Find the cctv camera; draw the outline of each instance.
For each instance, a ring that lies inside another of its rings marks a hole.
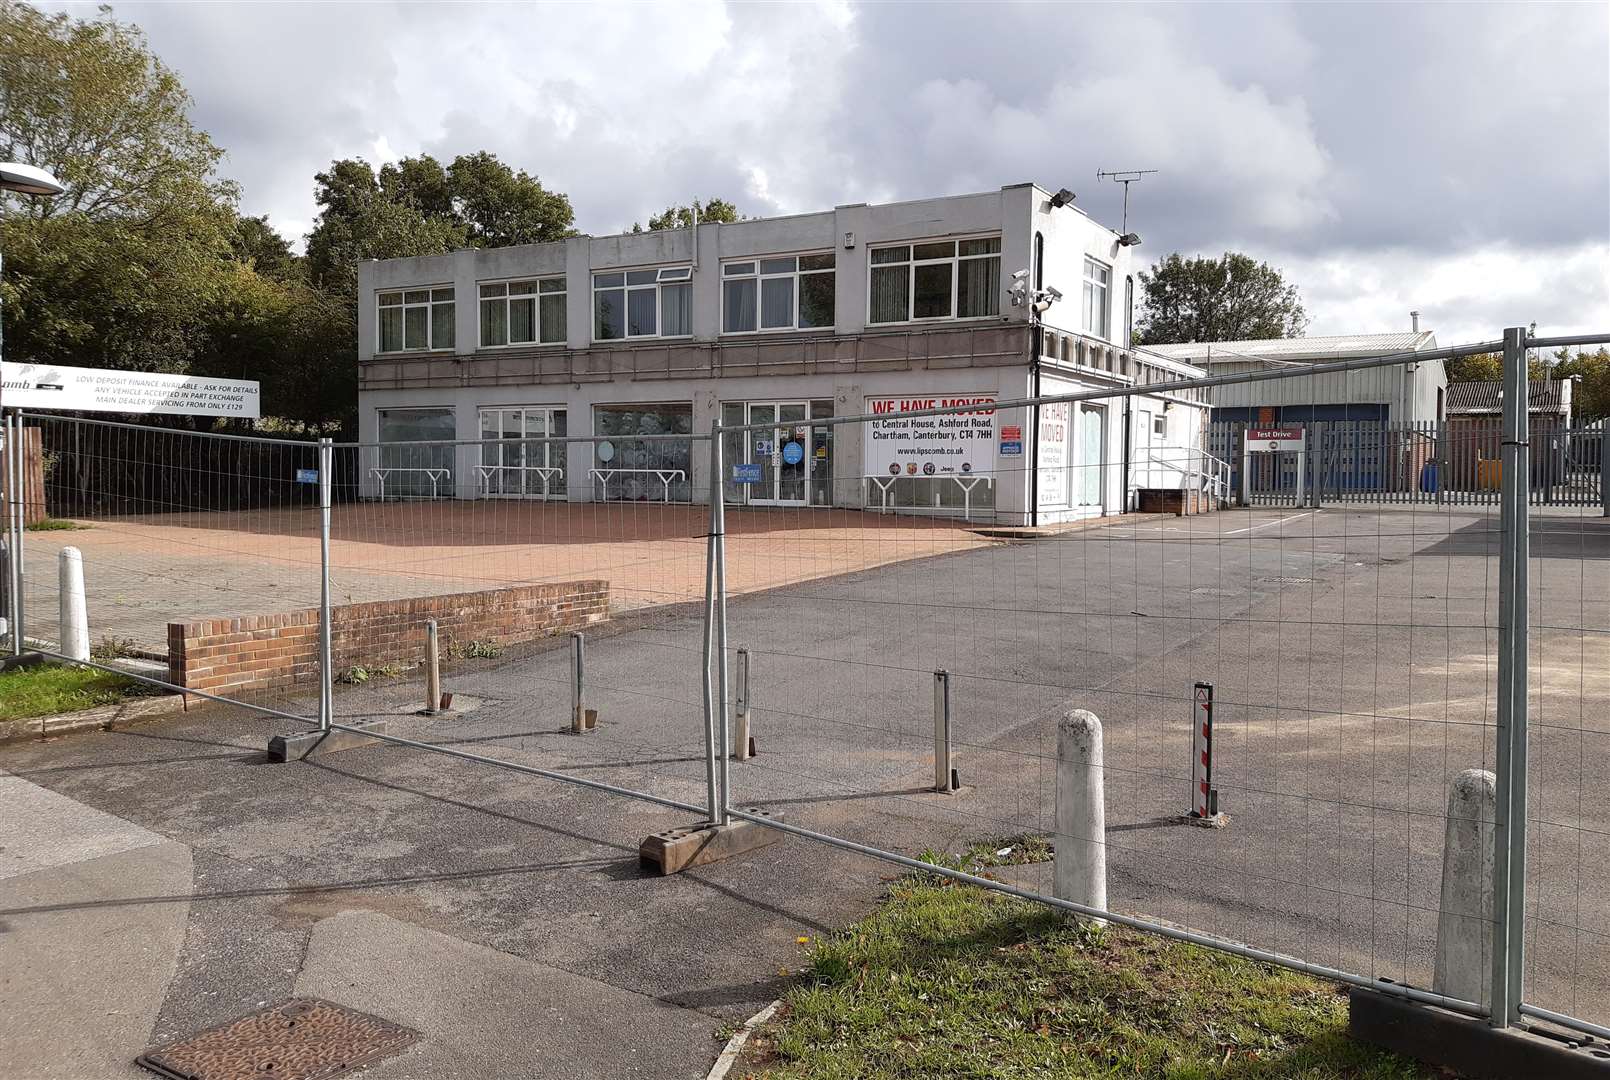
[[[1062,299],[1063,295],[1056,287],[1046,287],[1045,292],[1050,300],[1054,302]]]
[[[1029,274],[1029,269],[1022,269],[1011,274],[1011,279],[1014,281],[1020,282],[1027,278]]]

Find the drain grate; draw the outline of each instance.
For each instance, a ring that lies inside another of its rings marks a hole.
[[[153,1049],[138,1058],[136,1064],[171,1080],[262,1080],[265,1076],[283,1080],[323,1080],[396,1053],[418,1040],[419,1033],[321,999],[293,998],[191,1036]]]
[[[1316,581],[1313,577],[1290,576],[1277,576],[1273,577],[1267,577],[1256,579],[1261,584],[1284,586],[1289,585],[1301,585],[1312,584]]]

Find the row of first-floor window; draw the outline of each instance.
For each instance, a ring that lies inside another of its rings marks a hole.
[[[998,317],[1002,281],[1000,236],[876,246],[869,250],[868,324]],[[836,255],[828,252],[729,260],[721,265],[721,334],[832,328],[836,325]],[[593,273],[592,278],[592,340],[692,337],[693,268],[686,265]],[[479,284],[479,347],[566,343],[568,335],[566,278],[553,276]],[[378,352],[455,349],[456,345],[452,286],[378,292]],[[1086,260],[1086,329],[1108,337],[1109,317],[1092,327],[1093,289],[1098,284],[1105,304],[1105,280],[1093,281],[1093,266],[1108,275],[1110,270]]]

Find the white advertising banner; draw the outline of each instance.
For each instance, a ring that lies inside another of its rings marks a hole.
[[[927,397],[867,397],[865,410],[878,418],[865,428],[863,467],[864,475],[889,476],[961,476],[995,473],[1000,438],[997,428],[996,393],[965,395],[938,395]],[[979,407],[966,412],[924,417],[903,417],[901,413],[962,405]]]
[[[1065,402],[1043,404],[1039,407],[1037,504],[1040,509],[1066,508],[1070,506],[1070,480],[1071,406]]]
[[[164,414],[222,416],[249,419],[260,419],[260,385],[255,381],[20,363],[0,362],[0,403],[9,408],[90,411],[141,414]]]

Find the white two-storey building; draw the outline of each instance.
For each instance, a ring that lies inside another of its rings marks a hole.
[[[998,400],[1182,380],[1201,373],[1189,364],[1128,350],[1135,297],[1132,246],[1061,197],[1025,183],[992,192],[678,229],[364,263],[360,268],[359,379],[364,492],[372,496],[707,501],[708,443],[642,437],[709,433],[713,423],[763,425],[725,437],[726,499],[750,506],[841,506],[980,516],[1012,524],[1043,524],[1129,509],[1137,479],[1154,484],[1137,448],[1200,448],[1205,404],[1196,390],[1030,409],[993,409]],[[1039,319],[1010,299],[1014,274],[1062,295]],[[901,411],[953,402],[978,406],[968,419],[900,420]],[[823,425],[825,418],[873,413],[889,418],[876,424]]]

